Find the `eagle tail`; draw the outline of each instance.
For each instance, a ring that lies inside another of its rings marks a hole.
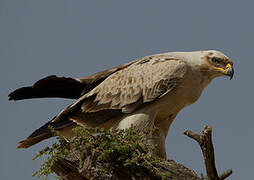
[[[47,139],[53,136],[49,128],[50,125],[51,127],[52,121],[50,121],[48,122],[36,130],[29,136],[26,139],[19,142],[17,148],[28,148],[33,145],[38,143],[45,139]]]
[[[19,88],[8,95],[10,101],[11,100],[19,100],[35,98],[58,97],[63,98],[76,99],[80,97],[85,85],[86,84],[84,84],[77,80],[72,78],[58,77],[54,75],[41,79],[31,86]]]
[[[56,131],[61,130],[65,128],[72,127],[75,123],[72,121],[68,119],[66,119],[59,121],[52,121],[55,120],[55,116],[53,119],[42,126],[36,130],[29,136],[26,139],[19,142],[17,148],[29,148],[29,147],[42,141],[51,137],[56,136],[52,133],[52,129]]]
[[[36,144],[42,141],[43,140],[47,139],[53,136],[52,135],[51,133],[46,133],[33,137],[28,138],[30,137],[26,138],[28,139],[23,140],[18,143],[17,148],[28,148],[35,144]]]

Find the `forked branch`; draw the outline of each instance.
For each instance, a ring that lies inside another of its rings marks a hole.
[[[189,130],[185,131],[184,134],[198,142],[201,148],[203,155],[204,158],[207,175],[208,180],[223,180],[230,176],[232,174],[232,170],[231,169],[226,171],[219,176],[218,175],[216,167],[215,162],[214,150],[212,140],[212,130],[211,126],[205,126],[203,132],[202,130],[201,134],[197,134]]]

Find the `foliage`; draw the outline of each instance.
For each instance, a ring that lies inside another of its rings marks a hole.
[[[33,158],[33,160],[34,160],[43,155],[46,155],[46,159],[47,158],[41,165],[40,169],[32,174],[35,176],[37,175],[38,178],[42,177],[41,178],[42,180],[46,180],[48,176],[48,175],[52,173],[51,168],[51,167],[57,158],[62,157],[64,157],[68,155],[70,151],[69,150],[66,145],[66,141],[62,140],[64,139],[59,138],[59,142],[52,144],[51,146],[47,146],[36,154]]]
[[[47,160],[43,162],[40,169],[33,174],[38,176],[43,178],[41,179],[47,179],[47,176],[52,173],[51,168],[55,161],[59,158],[64,158],[71,154],[71,156],[76,158],[80,168],[84,165],[84,161],[88,155],[93,155],[95,158],[95,162],[103,164],[110,163],[112,168],[127,167],[133,168],[134,167],[138,167],[143,168],[147,170],[151,173],[161,176],[162,178],[166,178],[170,176],[169,172],[167,172],[161,168],[160,164],[162,160],[153,156],[153,152],[156,147],[147,144],[146,138],[149,133],[148,130],[138,131],[132,127],[128,129],[124,130],[119,130],[115,131],[93,128],[78,127],[74,129],[75,136],[71,139],[66,140],[62,138],[59,138],[59,142],[55,143],[49,147],[47,147],[40,151],[34,158],[35,159],[43,155],[47,155]]]

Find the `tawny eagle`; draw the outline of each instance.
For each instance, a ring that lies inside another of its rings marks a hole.
[[[234,73],[232,61],[225,55],[218,51],[211,50],[207,51],[181,52],[170,52],[148,56],[95,74],[87,77],[75,78],[77,79],[53,76],[49,76],[36,82],[32,86],[20,88],[9,94],[9,100],[18,100],[34,98],[38,98],[55,97],[77,99],[76,101],[62,111],[50,121],[32,133],[29,137],[24,140],[19,142],[18,148],[27,148],[45,139],[52,137],[49,125],[59,132],[59,135],[68,138],[73,136],[72,129],[78,125],[82,126],[101,127],[109,129],[124,129],[133,126],[141,130],[146,127],[159,129],[157,134],[152,138],[151,142],[157,145],[157,154],[161,157],[166,158],[165,144],[165,140],[171,124],[180,110],[189,105],[197,101],[205,87],[216,77],[223,76],[228,76],[232,78]]]

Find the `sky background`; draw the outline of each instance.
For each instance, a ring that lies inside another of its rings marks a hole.
[[[182,110],[175,119],[167,138],[167,151],[168,159],[173,159],[194,170],[199,174],[205,172],[202,154],[199,145],[191,139],[183,135],[184,130],[188,129],[198,132],[202,130],[204,125],[211,125],[213,129],[213,139],[215,150],[217,170],[221,173],[229,168],[233,168],[233,174],[228,180],[239,180],[252,179],[254,170],[253,115],[253,84],[254,20],[254,0],[215,0],[211,1],[197,0],[109,0],[105,1],[89,0],[0,0],[0,80],[1,84],[0,93],[1,120],[0,133],[0,179],[4,180],[25,179],[37,179],[31,176],[33,172],[39,169],[42,160],[32,160],[32,156],[46,145],[51,144],[53,140],[45,141],[29,149],[16,149],[17,142],[28,136],[31,132],[42,125],[53,117],[63,108],[70,104],[73,100],[53,99],[39,99],[14,102],[7,101],[7,95],[17,88],[30,85],[37,80],[52,74],[60,76],[73,77],[85,76],[129,61],[143,56],[170,51],[185,51],[215,49],[223,52],[234,61],[235,77],[230,81],[226,78],[217,78],[206,88],[198,102]],[[53,175],[48,180],[54,180]]]

